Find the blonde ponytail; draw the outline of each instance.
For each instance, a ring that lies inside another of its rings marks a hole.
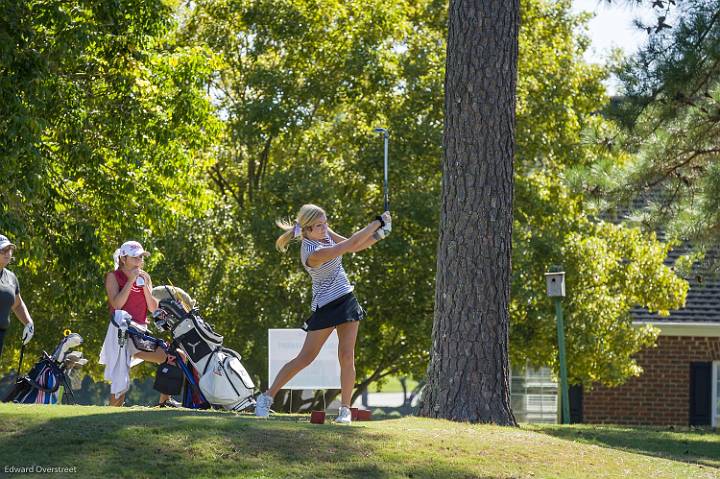
[[[284,254],[287,250],[290,242],[294,239],[303,237],[303,233],[308,226],[311,226],[314,221],[321,216],[326,216],[325,211],[318,206],[311,204],[306,204],[301,207],[294,222],[286,220],[276,220],[276,225],[285,231],[277,238],[275,243],[276,249]]]
[[[286,252],[290,243],[294,236],[293,232],[294,228],[294,224],[283,220],[277,220],[276,223],[277,226],[284,230],[284,231],[277,239],[275,243],[276,248],[279,252],[284,253]]]

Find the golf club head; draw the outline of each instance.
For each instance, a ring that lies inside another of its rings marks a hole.
[[[187,292],[180,288],[172,285],[161,285],[153,288],[152,293],[153,297],[159,301],[170,299],[176,301],[181,304],[186,311],[190,312],[197,304],[196,300],[191,297]]]
[[[159,331],[164,332],[168,331],[174,326],[174,322],[171,316],[162,308],[158,308],[152,313],[152,317],[154,321],[154,325]]]
[[[77,333],[72,333],[66,337],[65,343],[64,347],[65,351],[70,351],[69,350],[77,347],[83,343],[83,338]]]
[[[81,336],[76,333],[72,333],[64,338],[60,343],[56,349],[52,357],[56,363],[61,363],[64,361],[66,353],[71,349],[76,347],[82,344],[83,340]]]
[[[87,364],[88,360],[88,359],[84,358],[76,359],[70,359],[66,358],[63,364],[64,367],[66,371],[69,371],[83,366]]]
[[[83,358],[83,353],[80,351],[73,351],[65,355],[65,362],[72,361],[77,361],[82,358]]]

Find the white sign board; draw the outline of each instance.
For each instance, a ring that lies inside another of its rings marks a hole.
[[[338,337],[336,331],[333,331],[323,346],[315,360],[307,367],[301,371],[285,385],[282,389],[337,389],[341,388],[340,379],[340,367],[338,357]],[[300,351],[305,340],[306,334],[302,329],[268,329],[268,349],[269,353],[268,370],[269,384],[272,384],[279,371],[287,362],[296,357]]]

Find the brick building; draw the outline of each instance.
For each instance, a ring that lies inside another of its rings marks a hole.
[[[645,349],[636,356],[637,361],[644,371],[639,377],[631,378],[622,386],[609,388],[597,385],[590,390],[583,391],[575,389],[571,390],[571,405],[575,422],[641,425],[692,425],[717,427],[720,420],[720,280],[704,280],[701,275],[695,275],[690,281],[690,285],[685,308],[671,312],[669,317],[661,317],[639,309],[633,310],[634,324],[641,325],[651,323],[661,330],[656,347]]]

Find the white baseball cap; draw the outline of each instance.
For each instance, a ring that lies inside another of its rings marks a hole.
[[[119,267],[119,258],[124,256],[137,257],[143,256],[147,257],[151,254],[145,251],[140,243],[136,241],[127,241],[121,245],[121,247],[114,252],[113,257],[116,271]]]
[[[146,257],[151,254],[145,251],[140,243],[136,241],[126,241],[120,248],[120,256],[129,256],[133,257],[146,256]]]
[[[6,236],[2,235],[0,235],[0,250],[4,249],[9,246],[11,246],[16,249],[16,245],[11,242],[10,241]]]

